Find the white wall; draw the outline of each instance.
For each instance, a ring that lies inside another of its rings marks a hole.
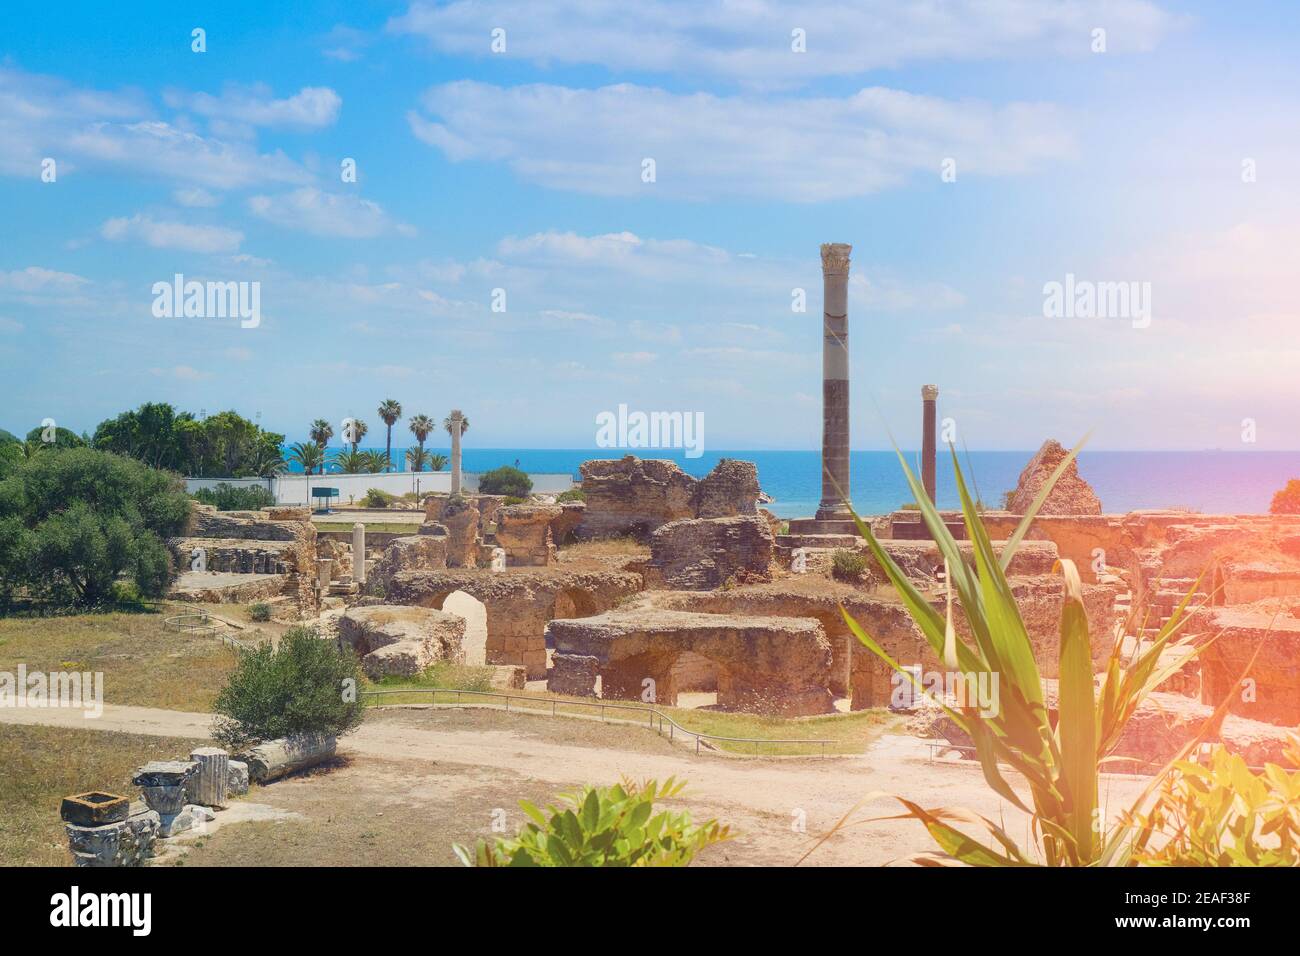
[[[346,504],[360,500],[371,487],[397,495],[415,491],[421,494],[450,493],[451,475],[449,471],[434,472],[400,472],[377,474],[332,474],[308,476],[298,474],[269,479],[257,478],[186,478],[186,489],[190,494],[202,488],[213,488],[222,483],[238,487],[258,486],[266,488],[274,495],[277,505],[314,505],[310,497],[310,487],[330,487],[339,489],[339,497],[332,501],[337,504]],[[534,492],[556,493],[568,490],[576,486],[569,474],[530,474]],[[462,483],[464,490],[470,492],[478,491],[478,473],[464,473]]]

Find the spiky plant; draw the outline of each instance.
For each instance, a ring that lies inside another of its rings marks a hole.
[[[406,455],[406,460],[412,471],[417,472],[422,472],[432,456],[431,453],[426,451],[422,448],[412,448],[407,450]]]
[[[1071,559],[1059,559],[1056,568],[1065,578],[1065,598],[1060,621],[1058,720],[1051,722],[1032,646],[1006,576],[1007,568],[1052,487],[1079,451],[1075,447],[1058,466],[1000,552],[996,552],[967,488],[953,447],[953,467],[974,563],[970,564],[901,453],[899,459],[924,522],[947,564],[950,593],[946,616],[933,607],[915,587],[855,512],[855,525],[932,649],[947,670],[998,688],[997,705],[987,715],[969,700],[953,706],[928,694],[912,672],[906,671],[841,606],[841,613],[855,637],[938,706],[972,739],[987,784],[1003,799],[1029,815],[1034,846],[1021,848],[996,822],[958,808],[927,808],[898,796],[906,811],[891,819],[918,819],[943,852],[917,855],[913,861],[929,865],[1026,866],[1077,866],[1126,863],[1131,827],[1121,824],[1107,830],[1098,808],[1097,769],[1113,753],[1127,722],[1143,698],[1206,646],[1190,647],[1190,638],[1175,639],[1195,585],[1144,651],[1125,656],[1118,637],[1095,695],[1090,639],[1079,573]],[[958,640],[952,618],[951,593],[955,592],[972,639]],[[1003,776],[1002,764],[1012,768],[1029,788],[1028,801]],[[984,840],[971,836],[956,825],[973,823],[986,831]],[[1187,654],[1170,655],[1161,663],[1162,652],[1169,648],[1187,649]],[[1173,759],[1181,759],[1204,734],[1204,730]],[[1157,785],[1158,775],[1139,799],[1139,805]]]
[[[366,473],[381,473],[386,471],[388,467],[388,460],[386,456],[376,451],[363,451],[358,453],[362,464],[361,470]]]
[[[428,460],[428,466],[430,471],[441,471],[447,467],[449,460],[447,456],[439,453],[434,453],[430,452]]]
[[[318,466],[323,470],[325,458],[323,448],[314,442],[298,442],[291,446],[288,460],[300,465],[308,476],[313,474]]]
[[[343,449],[336,453],[333,459],[333,463],[337,471],[346,474],[354,474],[367,472],[369,463],[366,452],[359,452],[349,449]]]

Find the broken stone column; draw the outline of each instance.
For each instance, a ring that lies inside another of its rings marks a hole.
[[[848,504],[850,471],[849,460],[849,385],[847,295],[851,245],[842,243],[830,243],[821,245],[821,253],[824,283],[822,498],[815,516],[819,520],[851,520]]]
[[[194,819],[187,811],[186,801],[191,778],[196,774],[198,766],[194,761],[151,761],[137,771],[132,782],[141,788],[144,799],[149,808],[157,813],[160,819],[159,836],[166,838],[190,828]]]
[[[259,783],[266,783],[300,770],[309,768],[334,757],[336,746],[336,738],[332,736],[300,735],[265,742],[249,750],[245,755],[250,780]]]
[[[236,760],[228,760],[227,790],[230,795],[241,795],[249,791],[249,770],[247,762]]]
[[[209,807],[224,807],[227,800],[229,765],[229,755],[225,750],[214,747],[202,747],[191,752],[190,759],[197,764],[197,772],[191,779],[190,802]]]
[[[329,558],[319,558],[316,560],[317,580],[318,588],[323,592],[328,591],[332,577],[333,560]]]
[[[353,527],[352,536],[352,552],[353,564],[352,577],[354,582],[360,585],[366,583],[366,531],[364,523],[356,522]]]
[[[930,384],[922,387],[923,412],[922,459],[921,465],[923,486],[931,502],[936,501],[936,403],[938,392],[938,386]]]
[[[72,819],[77,815],[64,814],[65,828],[75,865],[79,867],[119,867],[143,865],[146,860],[153,856],[153,848],[160,829],[160,814],[139,804],[130,805],[129,814],[122,819],[96,825],[85,825]]]

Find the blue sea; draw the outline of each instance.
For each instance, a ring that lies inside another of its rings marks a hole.
[[[1185,507],[1206,513],[1266,513],[1273,494],[1292,478],[1300,478],[1300,451],[1158,451],[1084,451],[1079,458],[1080,473],[1096,491],[1106,512]],[[723,457],[755,462],[762,489],[775,499],[769,509],[782,518],[812,515],[820,498],[820,451],[717,451],[692,459],[672,450],[642,449],[636,452],[643,457],[673,458],[687,473],[702,477]],[[883,514],[912,500],[894,451],[858,451],[851,454],[851,497],[860,514]],[[464,448],[464,470],[478,473],[508,464],[532,473],[570,473],[577,479],[580,464],[587,459],[621,457],[621,450]],[[988,507],[1000,507],[1003,492],[1012,489],[1033,451],[961,451],[960,462],[967,479]],[[937,473],[937,499],[941,508],[958,508],[949,450],[940,449]],[[918,451],[903,452],[919,476]],[[404,461],[405,449],[393,448],[393,462]]]

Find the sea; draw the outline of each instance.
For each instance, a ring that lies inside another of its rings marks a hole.
[[[1084,451],[1079,458],[1080,475],[1090,483],[1108,514],[1147,509],[1189,509],[1205,513],[1266,513],[1273,494],[1293,478],[1300,478],[1300,451]],[[679,450],[639,449],[634,452],[642,457],[671,458],[690,474],[702,478],[724,457],[755,462],[762,489],[775,500],[768,508],[781,518],[812,516],[820,498],[820,452],[811,450],[725,450],[688,458]],[[850,497],[860,514],[885,514],[913,500],[894,451],[854,451],[850,460]],[[617,449],[501,449],[465,447],[462,465],[467,472],[481,472],[509,464],[531,473],[569,473],[577,480],[580,464],[588,459],[621,457]],[[1004,492],[1013,489],[1034,451],[973,451],[957,453],[969,486],[988,508],[1000,508]],[[939,450],[936,497],[940,508],[958,508],[950,450]],[[919,476],[919,451],[904,451],[908,463]],[[393,462],[405,461],[405,449],[393,448]],[[447,455],[447,449],[431,449]]]

